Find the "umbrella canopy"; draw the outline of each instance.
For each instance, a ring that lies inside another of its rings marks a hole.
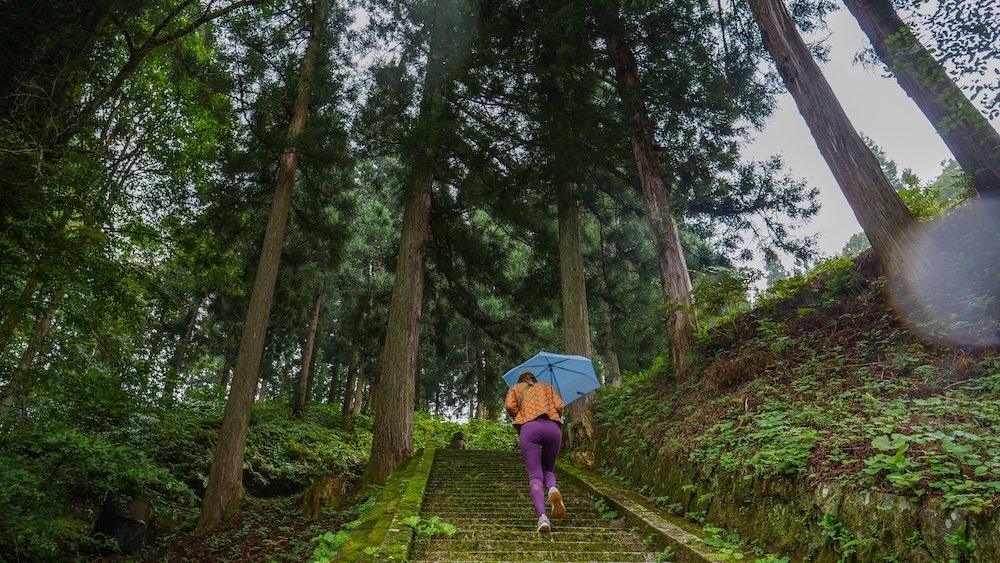
[[[538,382],[550,384],[555,388],[566,405],[599,388],[600,384],[591,360],[583,356],[575,355],[556,354],[543,351],[505,373],[503,379],[509,388],[517,383],[519,375],[525,371],[531,371],[535,376]]]

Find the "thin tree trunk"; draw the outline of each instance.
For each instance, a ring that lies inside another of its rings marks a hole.
[[[0,399],[0,417],[5,417],[13,408],[15,395],[25,396],[28,392],[27,377],[28,371],[51,328],[57,300],[54,298],[48,309],[36,322],[27,346],[22,355],[18,366],[12,376]]]
[[[260,380],[256,397],[255,402],[259,404],[265,402],[269,388],[268,381],[267,377],[261,377]]]
[[[352,353],[347,370],[347,378],[344,390],[342,416],[346,418],[352,415],[354,410],[355,388],[359,379],[358,374],[360,362],[360,355],[359,351],[355,349]]]
[[[364,375],[365,371],[365,367],[363,363],[359,363],[353,393],[351,415],[352,418],[356,418],[365,410],[367,410],[368,405],[365,400],[365,395],[366,381]],[[373,402],[375,398],[375,387],[371,385],[369,393],[368,403]]]
[[[227,337],[224,346],[224,362],[220,371],[218,387],[219,391],[223,393],[227,391],[231,374],[233,354],[231,349],[235,344],[236,338],[234,330]]]
[[[287,394],[290,401],[294,398],[294,387],[291,376],[293,365],[290,363],[284,366],[280,373],[278,382],[279,384],[279,388],[283,394]]]
[[[339,372],[340,366],[334,363],[330,368],[330,381],[328,390],[326,403],[331,405],[337,403],[340,383],[339,378]]]
[[[225,393],[228,389],[232,368],[232,361],[230,355],[227,353],[225,357],[223,366],[220,370],[218,386],[218,391]]]
[[[366,474],[367,480],[374,483],[384,483],[390,473],[413,454],[413,423],[414,381],[419,349],[419,327],[423,304],[425,247],[430,231],[431,194],[439,141],[433,131],[444,114],[446,77],[446,34],[452,32],[445,23],[452,3],[439,0],[435,7],[435,18],[432,27],[417,128],[424,133],[412,161],[396,270],[378,382],[372,393],[375,397],[375,417],[371,458]]]
[[[610,308],[606,303],[602,301],[601,310],[604,326],[602,331],[604,348],[604,355],[607,362],[610,375],[608,386],[615,388],[620,387],[623,383],[623,377],[621,371],[617,354]]]
[[[631,47],[626,41],[620,22],[616,14],[605,34],[607,50],[616,72],[617,90],[629,122],[630,142],[642,188],[646,216],[658,257],[665,301],[668,306],[667,332],[670,343],[672,363],[678,376],[686,374],[689,366],[688,354],[690,337],[696,322],[692,308],[691,284],[671,203],[671,187],[662,169],[656,153],[657,148],[654,137],[654,130],[642,93],[636,60]]]
[[[973,187],[982,195],[1000,196],[1000,135],[974,106],[947,74],[944,68],[920,42],[898,15],[889,0],[845,0],[846,5],[870,40],[881,61],[890,69],[903,89],[913,100],[928,119],[961,166],[972,180]]]
[[[485,352],[479,344],[478,338],[473,361],[473,367],[476,384],[476,405],[474,417],[481,420],[486,418],[486,394],[487,386],[485,368]]]
[[[197,528],[199,533],[204,533],[238,513],[242,496],[242,481],[246,439],[251,406],[256,385],[282,249],[284,241],[298,160],[298,147],[309,110],[309,97],[314,72],[321,49],[321,38],[326,17],[327,0],[317,0],[314,9],[311,33],[303,60],[294,112],[289,129],[289,149],[282,155],[275,191],[239,350],[232,385],[220,430],[218,446],[214,455]]]
[[[770,53],[785,84],[792,95],[815,140],[822,155],[830,167],[858,220],[889,275],[919,275],[920,264],[906,258],[905,250],[918,247],[915,237],[916,221],[884,175],[876,158],[853,127],[843,109],[798,32],[788,11],[781,0],[750,0],[750,6],[762,32],[764,44]]]
[[[321,380],[324,374],[324,364],[322,363],[323,351],[320,345],[316,343],[312,356],[312,365],[306,388],[306,392],[307,402],[322,402],[316,398],[316,389],[317,381]]]
[[[5,320],[2,327],[0,327],[0,356],[3,353],[18,324],[19,324],[25,312],[29,307],[31,299],[38,285],[38,278],[36,274],[32,274],[27,280],[16,305]]]
[[[571,182],[564,182],[558,187],[557,196],[560,272],[563,324],[566,352],[591,358],[590,329],[582,248],[579,211],[576,196],[576,185]],[[593,392],[576,400],[567,407],[566,431],[568,436],[568,448],[576,447],[581,442],[590,443],[594,435],[590,406]],[[566,397],[567,402],[573,398]]]
[[[299,375],[295,388],[295,400],[293,408],[293,415],[299,417],[303,415],[306,406],[308,391],[310,387],[310,370],[313,357],[313,353],[324,288],[320,287],[316,291],[306,338],[303,348]]]
[[[197,322],[197,320],[204,297],[199,297],[193,305],[190,310],[184,333],[180,337],[177,341],[166,379],[163,393],[161,400],[166,404],[172,404],[180,377],[180,373],[184,358],[187,350],[190,345]]]

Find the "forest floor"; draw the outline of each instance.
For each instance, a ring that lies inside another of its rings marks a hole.
[[[301,495],[290,497],[265,499],[245,498],[240,516],[209,533],[199,536],[189,532],[180,532],[159,537],[152,544],[133,556],[122,556],[98,560],[106,562],[162,562],[176,563],[213,561],[218,562],[293,562],[308,561],[317,543],[313,540],[331,530],[338,530],[346,522],[356,517],[349,510],[330,514],[315,522],[303,516],[299,506]]]

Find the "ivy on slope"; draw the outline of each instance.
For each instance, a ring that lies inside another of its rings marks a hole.
[[[871,257],[856,262],[840,260],[829,263],[811,275],[787,281],[751,310],[718,321],[699,340],[703,368],[691,381],[678,382],[662,370],[631,376],[623,388],[603,391],[597,402],[597,421],[614,425],[622,438],[619,453],[623,459],[643,460],[680,456],[735,472],[765,477],[796,476],[818,481],[838,481],[858,488],[891,492],[918,500],[939,497],[945,507],[964,507],[975,512],[1000,506],[1000,357],[995,350],[957,351],[921,341],[898,320],[884,298],[884,280],[874,273]]]

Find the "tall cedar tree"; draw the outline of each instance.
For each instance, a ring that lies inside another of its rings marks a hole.
[[[306,336],[302,348],[300,370],[294,390],[293,414],[297,417],[301,417],[305,411],[312,374],[312,365],[321,308],[325,288],[321,286],[316,290]]]
[[[615,69],[617,90],[629,125],[630,142],[641,184],[647,219],[659,260],[662,286],[666,303],[670,306],[667,324],[667,331],[670,344],[672,364],[679,375],[687,373],[689,341],[696,320],[692,311],[691,284],[678,230],[673,214],[669,181],[661,167],[654,135],[654,127],[642,94],[637,62],[617,11],[606,13],[605,41],[609,57]]]
[[[784,3],[780,0],[750,0],[751,9],[763,35],[763,40],[786,86],[792,95],[815,140],[822,155],[830,167],[858,220],[887,271],[891,275],[917,272],[919,265],[907,259],[906,250],[915,247],[916,221],[884,175],[876,158],[854,128],[800,35]]]
[[[298,162],[299,140],[303,132],[309,110],[309,100],[314,71],[322,48],[321,40],[326,20],[327,0],[317,0],[313,7],[312,27],[302,63],[297,94],[288,134],[288,147],[281,157],[274,195],[238,354],[229,397],[221,425],[218,446],[214,455],[197,530],[203,533],[238,514],[242,495],[243,464],[250,412],[257,386],[263,347],[286,229]]]
[[[413,138],[419,140],[413,145],[397,263],[376,395],[372,450],[366,478],[375,483],[383,483],[391,472],[413,454],[413,418],[415,381],[419,348],[419,329],[424,297],[425,247],[429,237],[432,190],[441,147],[439,137],[445,110],[455,32],[453,18],[461,18],[463,8],[461,0],[438,0],[433,9],[433,15],[427,23],[430,36],[419,110]]]
[[[905,92],[911,97],[931,123],[960,165],[971,178],[973,187],[982,195],[1000,196],[1000,135],[950,78],[944,68],[920,42],[896,12],[890,0],[844,0],[846,4],[871,42],[880,60],[890,69]]]
[[[559,233],[559,254],[562,307],[566,352],[591,358],[590,328],[587,301],[584,261],[581,238],[580,215],[577,199],[575,183],[565,182],[559,186],[557,198]],[[593,425],[590,414],[589,404],[591,394],[570,404],[567,410],[567,427],[573,426],[574,430],[570,431],[570,447],[579,443],[575,435],[577,426],[583,431],[582,443],[590,443],[594,436]]]

